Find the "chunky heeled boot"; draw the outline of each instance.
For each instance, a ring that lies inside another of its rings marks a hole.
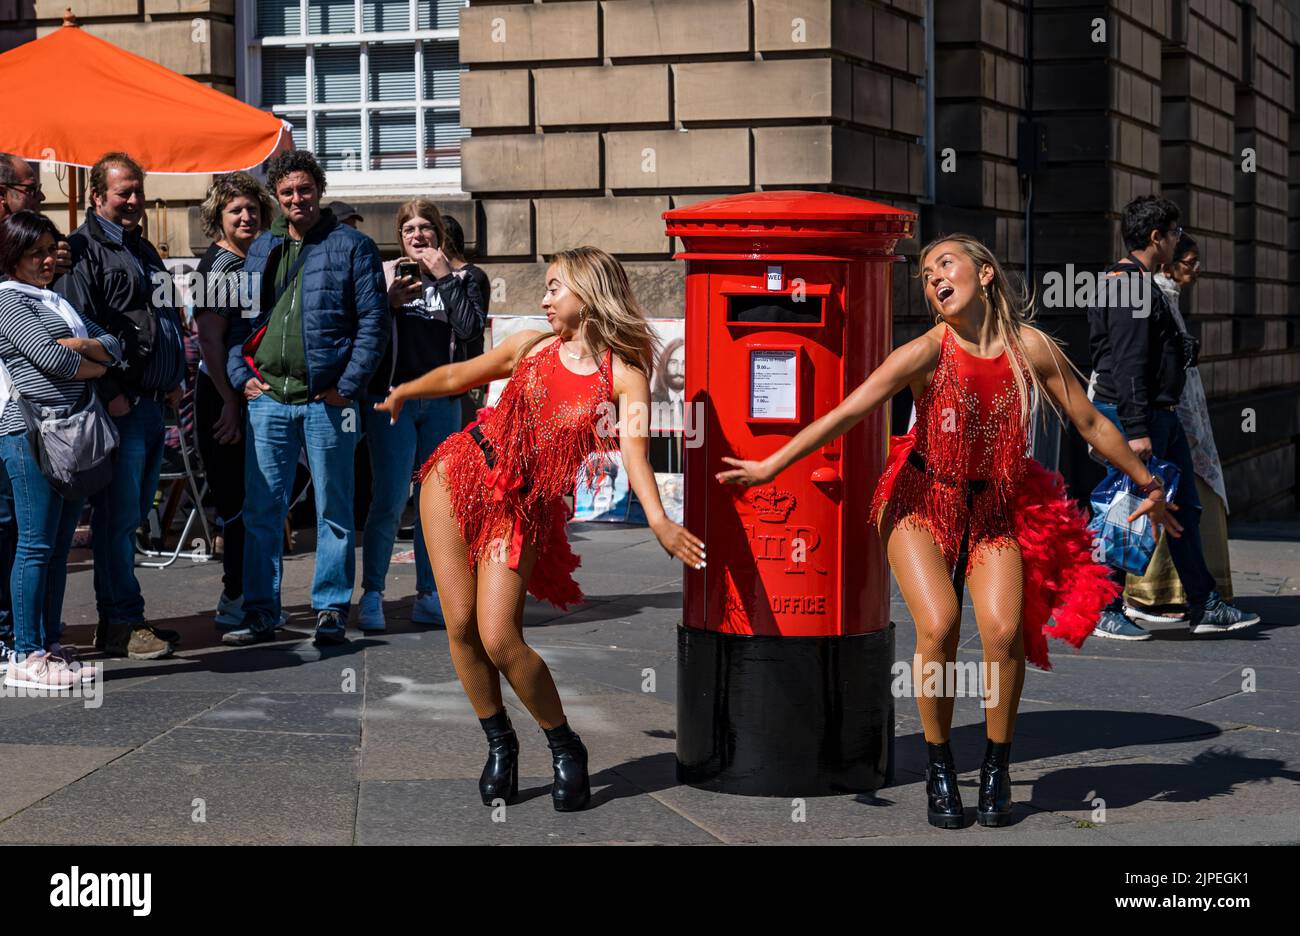
[[[989,827],[1004,826],[1011,816],[1011,783],[1009,775],[1009,759],[1010,743],[999,743],[989,740],[980,772],[980,782],[977,814],[980,825]]]
[[[935,827],[951,829],[960,829],[964,822],[964,812],[957,781],[957,777],[949,742],[926,744],[929,761],[926,778],[927,809],[929,823]]]
[[[577,734],[573,732],[567,722],[555,728],[544,729],[553,758],[554,780],[552,795],[554,808],[558,811],[575,811],[584,808],[590,800],[590,784],[587,767],[588,758],[587,751]]]
[[[495,799],[502,799],[509,805],[518,794],[518,760],[519,746],[517,736],[504,709],[495,715],[480,721],[489,742],[489,755],[479,781],[479,786],[482,802],[490,807]]]

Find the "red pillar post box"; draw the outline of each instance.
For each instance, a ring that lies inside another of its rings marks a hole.
[[[708,566],[685,572],[683,625],[678,630],[678,780],[720,791],[755,795],[811,795],[876,790],[891,778],[894,704],[890,688],[894,649],[886,557],[868,515],[870,498],[885,461],[888,427],[885,406],[845,435],[791,466],[771,483],[749,488],[718,484],[714,473],[730,468],[721,457],[762,459],[844,399],[892,350],[891,281],[896,241],[912,236],[913,213],[837,194],[790,191],[740,194],[665,212],[668,236],[679,237],[686,266],[686,391],[700,445],[685,449],[685,524],[708,544]]]

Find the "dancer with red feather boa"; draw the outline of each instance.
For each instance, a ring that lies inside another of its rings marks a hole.
[[[1161,481],[1139,461],[1114,425],[1093,407],[1054,340],[1029,325],[1028,304],[1015,298],[997,260],[979,240],[959,234],[934,241],[920,253],[925,297],[935,312],[936,327],[894,351],[847,399],[761,462],[724,458],[735,469],[718,473],[718,481],[748,485],[767,483],[791,464],[844,433],[907,385],[916,401],[916,423],[907,435],[893,437],[889,459],[873,496],[871,514],[918,632],[913,680],[926,687],[926,673],[949,673],[956,658],[960,623],[959,581],[968,580],[983,648],[987,746],[981,770],[977,816],[981,826],[1005,825],[1010,815],[1009,752],[1027,661],[1048,670],[1047,635],[1080,647],[1116,590],[1107,568],[1092,561],[1093,541],[1084,513],[1066,496],[1063,479],[1028,456],[1027,436],[1035,398],[1048,397],[1096,450],[1139,484],[1146,500],[1130,519],[1146,514],[1176,537],[1180,527],[1167,511]],[[927,775],[928,820],[939,828],[960,828],[965,820],[949,743],[954,697],[940,693],[917,692],[929,760]]]

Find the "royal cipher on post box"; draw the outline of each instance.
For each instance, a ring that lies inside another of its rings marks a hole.
[[[770,483],[748,488],[716,482],[715,473],[731,468],[721,457],[762,459],[845,398],[891,351],[891,280],[897,240],[911,237],[916,216],[906,211],[838,194],[777,190],[725,197],[665,212],[666,234],[679,238],[685,263],[686,397],[703,443],[685,454],[685,524],[708,544],[706,569],[685,572],[683,622],[678,632],[677,757],[680,781],[726,792],[759,795],[813,795],[872,790],[887,783],[892,772],[894,638],[889,616],[889,576],[880,540],[868,517],[871,494],[885,463],[888,426],[885,406],[841,437],[797,462]]]

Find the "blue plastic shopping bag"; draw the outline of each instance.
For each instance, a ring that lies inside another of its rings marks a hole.
[[[1146,500],[1129,477],[1112,466],[1107,475],[1091,494],[1092,519],[1089,526],[1102,546],[1102,554],[1107,564],[1137,575],[1144,575],[1157,545],[1157,535],[1148,513],[1130,523],[1127,518]],[[1173,502],[1178,486],[1180,473],[1176,465],[1153,457],[1147,463],[1148,470],[1164,480],[1166,502]]]

